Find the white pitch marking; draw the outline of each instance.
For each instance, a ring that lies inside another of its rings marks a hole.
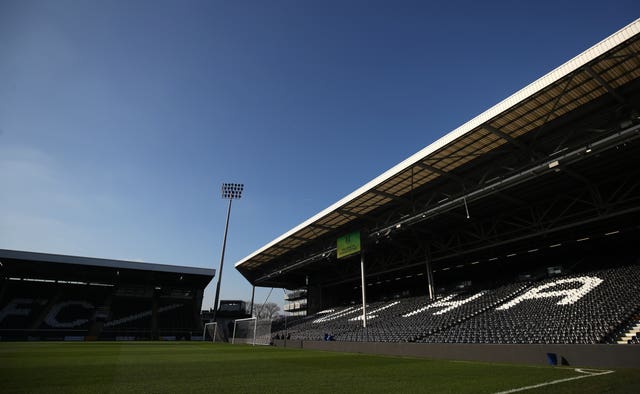
[[[551,381],[529,386],[522,387],[499,392],[494,394],[504,394],[517,392],[547,386],[565,382],[585,378],[602,375],[609,374],[615,372],[612,370],[599,370],[589,369],[591,370],[575,368],[575,371],[584,375]],[[590,371],[597,371],[595,372],[588,372]]]

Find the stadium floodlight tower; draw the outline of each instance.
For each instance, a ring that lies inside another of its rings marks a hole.
[[[244,188],[244,184],[232,183],[222,183],[222,198],[229,200],[224,234],[222,250],[220,263],[218,273],[218,277],[215,296],[214,305],[213,321],[215,322],[218,306],[222,275],[228,228],[232,202],[235,199],[240,199]]]

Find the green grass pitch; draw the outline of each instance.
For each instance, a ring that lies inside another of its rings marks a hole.
[[[429,360],[425,359],[322,352],[317,351],[194,342],[108,342],[54,343],[42,342],[38,343],[0,343],[0,393],[28,392],[57,393],[119,393],[123,392],[184,393],[208,392],[223,393],[338,393],[342,392],[383,393],[489,393],[502,391],[580,375],[572,368],[562,368]],[[620,369],[611,374],[577,380],[525,391],[530,392],[586,393],[619,392],[640,393],[640,372],[636,369]]]

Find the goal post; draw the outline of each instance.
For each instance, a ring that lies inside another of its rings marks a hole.
[[[202,340],[205,341],[207,340],[207,333],[210,338],[211,338],[211,342],[215,342],[216,338],[217,330],[217,322],[211,322],[209,323],[205,323],[203,330]]]
[[[256,345],[269,345],[271,342],[271,320],[262,320],[252,317],[253,318],[238,319],[234,321],[234,326],[231,344],[235,344],[238,343]]]

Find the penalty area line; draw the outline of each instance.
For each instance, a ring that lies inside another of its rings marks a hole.
[[[603,375],[613,373],[613,370],[604,370],[584,369],[576,368],[575,371],[583,375],[573,377],[555,380],[554,381],[544,382],[539,384],[522,387],[512,389],[495,393],[496,394],[505,394],[523,391],[547,386],[566,382],[585,378]]]

